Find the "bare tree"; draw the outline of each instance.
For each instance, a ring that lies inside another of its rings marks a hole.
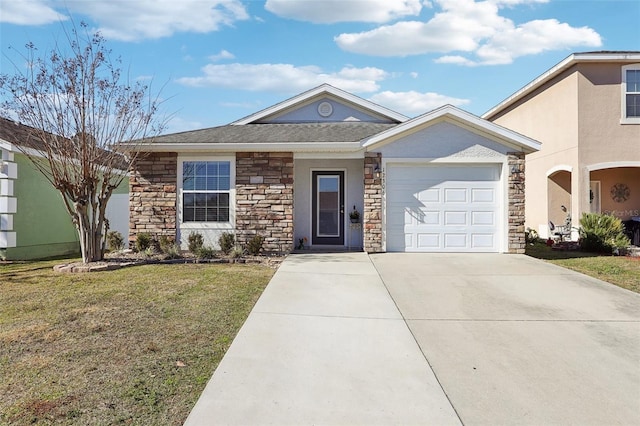
[[[149,87],[139,82],[132,83],[126,80],[122,74],[120,59],[112,60],[104,38],[98,33],[90,33],[86,24],[82,23],[79,29],[74,26],[64,32],[64,47],[57,45],[40,57],[33,43],[26,44],[26,52],[19,54],[20,65],[14,60],[15,75],[0,74],[1,116],[14,118],[31,128],[27,139],[16,146],[59,192],[78,232],[83,262],[91,262],[103,259],[109,225],[105,215],[107,204],[113,192],[121,183],[139,152],[136,141],[147,140],[160,132],[163,125],[154,118],[159,104],[158,97],[149,96]]]

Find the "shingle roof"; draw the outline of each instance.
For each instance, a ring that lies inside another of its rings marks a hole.
[[[358,142],[373,135],[398,125],[396,124],[361,122],[334,122],[330,123],[298,123],[229,125],[160,136],[154,138],[152,143],[174,143],[178,144],[211,143],[265,143],[310,142]]]
[[[36,137],[37,134],[36,129],[14,121],[1,117],[0,118],[0,139],[12,144],[27,147],[34,147],[36,148],[41,147],[42,141]]]

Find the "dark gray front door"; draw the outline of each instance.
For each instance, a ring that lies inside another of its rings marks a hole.
[[[344,245],[344,172],[340,171],[313,171],[312,176],[313,181],[312,188],[313,192],[312,199],[312,244],[317,245]]]

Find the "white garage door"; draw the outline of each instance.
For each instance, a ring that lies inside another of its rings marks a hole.
[[[500,195],[499,189],[500,165],[463,165],[457,166],[417,165],[388,165],[386,181],[386,239],[387,251],[429,252],[499,252],[501,234]]]

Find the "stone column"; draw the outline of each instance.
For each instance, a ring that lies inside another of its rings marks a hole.
[[[382,252],[382,197],[383,193],[382,176],[382,159],[380,153],[365,153],[364,164],[364,201],[363,224],[363,239],[364,251],[370,253],[375,253]],[[377,165],[380,171],[380,177],[377,177],[375,171]]]
[[[273,152],[269,153],[255,152],[238,152],[236,156],[236,240],[243,247],[256,233],[266,238],[263,245],[263,250],[268,253],[287,253],[293,250],[293,152]]]
[[[508,252],[521,254],[525,252],[526,243],[525,238],[525,155],[521,152],[511,152],[507,154],[508,156],[508,200]],[[513,173],[514,169],[517,172]]]
[[[130,248],[135,244],[137,234],[143,232],[148,233],[157,240],[162,234],[175,241],[176,233],[177,193],[176,189],[177,169],[177,153],[151,153],[142,156],[133,164],[129,174],[129,195],[130,207],[129,240]]]

